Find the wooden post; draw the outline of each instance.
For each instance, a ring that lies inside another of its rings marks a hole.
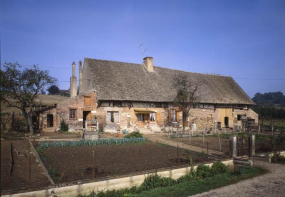
[[[242,157],[243,159],[244,151],[244,137],[240,138],[242,139],[242,150],[241,151]]]
[[[178,143],[177,146],[177,167],[179,164],[179,156]]]
[[[141,166],[142,168],[141,164],[142,160],[141,162],[141,147],[139,150],[139,170],[141,173]]]
[[[29,175],[28,174],[29,188],[30,190],[31,186],[31,154],[29,151],[28,158],[29,161],[28,162],[29,169],[28,167],[29,171],[28,169]]]
[[[93,179],[95,179],[95,154],[93,149]]]
[[[209,155],[208,142],[207,143],[207,157],[209,161]]]

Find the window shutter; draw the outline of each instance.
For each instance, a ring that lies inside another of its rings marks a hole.
[[[119,113],[118,112],[114,112],[114,122],[118,123],[119,121]]]
[[[91,98],[89,97],[84,97],[84,105],[90,106],[91,104]]]
[[[171,122],[171,109],[168,109],[168,122]]]
[[[107,112],[106,116],[106,120],[107,122],[111,122],[111,113],[109,112]]]

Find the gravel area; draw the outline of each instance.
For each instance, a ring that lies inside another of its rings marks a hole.
[[[259,160],[254,159],[254,166],[259,166],[270,170],[270,173],[251,179],[240,182],[236,184],[212,190],[211,191],[196,195],[193,197],[210,197],[214,196],[225,197],[231,196],[238,197],[250,196],[257,197],[285,197],[285,164],[274,164]]]

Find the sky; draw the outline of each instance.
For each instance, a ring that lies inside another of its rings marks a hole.
[[[72,73],[72,62],[76,61],[77,69],[79,60],[83,61],[84,57],[135,63],[142,63],[144,56],[151,56],[155,66],[194,72],[231,76],[251,98],[256,93],[273,92],[280,91],[285,93],[285,0],[250,0],[229,1],[225,0],[149,0],[112,1],[82,0],[75,1],[69,0],[0,0],[1,54],[1,66],[6,62],[18,62],[22,65],[28,67],[37,64],[42,70],[49,70],[50,74],[58,79],[58,85],[60,89],[69,89],[69,80]],[[141,43],[146,50],[143,55],[140,48]]]

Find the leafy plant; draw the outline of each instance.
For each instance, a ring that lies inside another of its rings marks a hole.
[[[133,132],[125,136],[125,138],[142,138],[143,137],[143,133],[142,135],[141,133],[137,131],[133,131]]]
[[[64,120],[61,120],[60,126],[60,130],[63,131],[68,131],[68,124],[66,124]]]
[[[146,139],[144,138],[109,138],[107,139],[89,140],[71,141],[61,141],[47,142],[43,142],[39,144],[39,147],[42,148],[65,147],[67,146],[70,147],[89,146],[104,145],[124,144],[131,143],[142,143],[146,142]]]
[[[56,181],[58,178],[59,174],[57,170],[50,167],[48,170],[48,173],[53,180]]]
[[[174,180],[170,178],[160,177],[159,175],[155,174],[156,175],[151,175],[146,178],[140,187],[140,190],[145,191],[153,189],[159,187],[163,187],[170,186],[175,184],[175,182]]]
[[[35,149],[39,156],[42,161],[45,161],[45,159],[46,161],[45,154],[41,148],[39,147],[38,147]]]
[[[203,165],[199,164],[201,165],[198,165],[196,172],[197,173],[197,177],[203,179],[211,176],[212,174],[211,168],[209,166]]]
[[[212,171],[212,175],[222,174],[223,173],[228,173],[229,171],[228,167],[224,164],[222,162],[218,161],[219,162],[216,162],[212,165],[211,170]]]

